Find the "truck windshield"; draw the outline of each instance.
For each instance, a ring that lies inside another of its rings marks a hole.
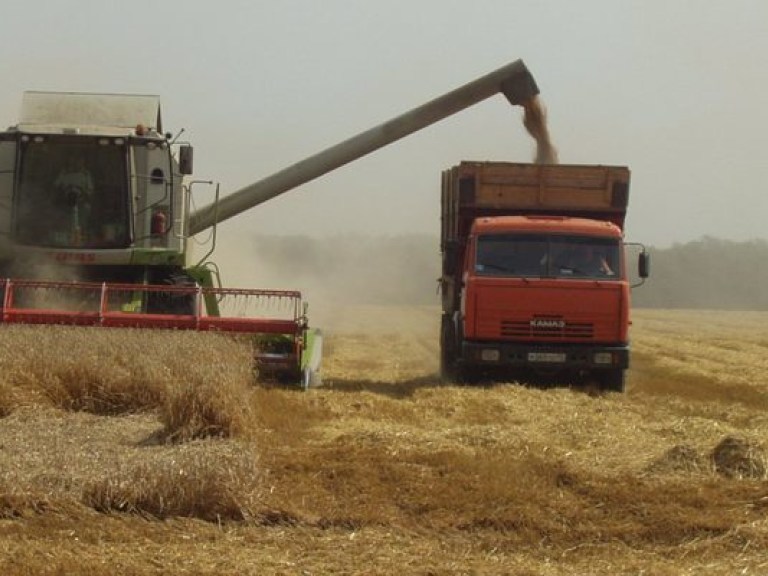
[[[475,264],[475,273],[480,276],[523,277],[608,278],[616,278],[620,272],[620,254],[618,239],[567,235],[500,234],[478,236]]]
[[[20,244],[60,248],[116,248],[129,246],[129,205],[126,144],[107,138],[82,138],[46,136],[31,138],[20,143],[20,161],[17,179],[15,237]]]

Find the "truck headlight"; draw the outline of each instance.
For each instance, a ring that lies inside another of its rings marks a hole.
[[[594,354],[593,359],[593,364],[608,365],[613,364],[613,354],[610,352],[599,352]]]
[[[500,358],[500,353],[498,349],[482,349],[480,355],[481,361],[492,362],[498,362]]]

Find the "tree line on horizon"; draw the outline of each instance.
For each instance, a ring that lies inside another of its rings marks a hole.
[[[256,236],[253,240],[261,269],[272,284],[292,288],[311,286],[316,296],[340,298],[351,304],[439,305],[440,301],[437,289],[440,267],[439,239],[426,233],[386,237],[359,235],[340,235],[317,239],[303,236]],[[746,241],[733,241],[706,236],[699,239],[665,248],[649,248],[651,255],[651,276],[644,285],[632,290],[633,305],[637,307],[743,310],[768,310],[768,241],[761,239]],[[630,254],[629,269],[636,269],[634,253]]]
[[[735,241],[705,236],[696,240],[661,249],[650,248],[651,256],[651,276],[645,285],[633,290],[633,304],[639,307],[741,310],[768,310],[768,241],[761,239],[745,241]]]

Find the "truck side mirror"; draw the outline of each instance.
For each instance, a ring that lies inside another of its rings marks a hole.
[[[181,174],[186,175],[191,175],[193,172],[193,147],[189,145],[182,145],[179,149],[179,169]]]
[[[642,251],[638,257],[638,272],[640,277],[644,279],[649,277],[650,273],[650,255],[647,251]]]

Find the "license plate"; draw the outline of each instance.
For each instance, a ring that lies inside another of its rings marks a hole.
[[[566,353],[542,352],[528,352],[528,362],[551,363],[564,363],[566,360]]]

